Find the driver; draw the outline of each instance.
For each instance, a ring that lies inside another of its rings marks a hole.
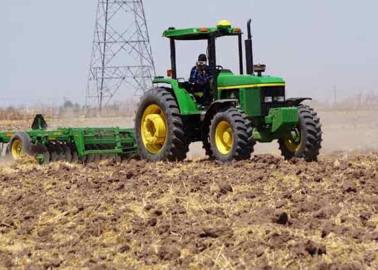
[[[207,64],[207,56],[204,54],[200,54],[197,61],[196,66],[193,67],[191,71],[189,82],[193,84],[194,91],[197,92],[203,92],[202,102],[203,101],[204,102],[208,101],[210,94],[210,80],[211,80],[213,76],[211,74],[209,66]]]

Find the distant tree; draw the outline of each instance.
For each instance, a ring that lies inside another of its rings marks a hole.
[[[63,106],[64,109],[70,109],[76,106],[74,104],[73,102],[69,100],[65,100]]]

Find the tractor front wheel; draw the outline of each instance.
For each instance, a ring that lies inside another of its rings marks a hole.
[[[138,146],[139,155],[143,158],[152,161],[181,161],[185,159],[189,148],[189,141],[185,135],[184,128],[184,124],[180,114],[176,100],[170,91],[163,88],[156,88],[147,92],[142,98],[136,116],[136,121],[135,125],[136,131],[136,139]]]
[[[240,112],[234,108],[230,108],[227,110],[216,114],[211,122],[210,129],[210,133],[211,155],[217,160],[224,162],[228,162],[234,160],[245,160],[250,159],[254,146],[254,142],[252,138],[252,127],[250,121]]]
[[[284,137],[278,140],[280,150],[285,159],[289,160],[295,157],[302,158],[309,162],[316,161],[319,154],[320,148],[321,150],[322,134],[320,120],[315,111],[310,107],[306,105],[301,105],[298,107],[299,115],[299,122],[297,126],[293,129]]]

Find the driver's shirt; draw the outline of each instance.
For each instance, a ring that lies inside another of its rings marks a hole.
[[[189,82],[193,83],[199,86],[204,86],[210,81],[212,77],[209,67],[206,65],[203,70],[201,70],[196,66],[193,67],[191,71]]]

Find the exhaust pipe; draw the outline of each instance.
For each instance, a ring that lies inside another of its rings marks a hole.
[[[254,67],[253,50],[252,35],[251,28],[251,24],[252,20],[250,19],[247,24],[248,32],[248,39],[245,40],[246,58],[246,60],[247,74],[252,75],[254,75]]]

